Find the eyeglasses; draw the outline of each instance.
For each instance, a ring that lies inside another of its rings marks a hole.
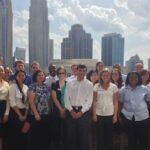
[[[57,74],[66,74],[64,72],[60,72]]]

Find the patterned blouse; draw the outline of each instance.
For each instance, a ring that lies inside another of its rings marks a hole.
[[[49,112],[49,106],[50,92],[49,93],[48,88],[44,83],[42,86],[38,86],[37,83],[34,83],[29,86],[29,91],[33,91],[35,94],[35,102],[36,108],[39,114],[42,115],[47,115]],[[31,111],[30,112],[33,116],[33,112]]]

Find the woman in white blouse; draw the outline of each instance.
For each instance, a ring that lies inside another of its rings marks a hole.
[[[99,79],[100,83],[95,84],[94,89],[93,111],[93,121],[96,122],[96,126],[97,142],[97,150],[112,150],[112,146],[113,128],[113,123],[116,123],[117,121],[118,103],[118,89],[116,85],[110,82],[110,72],[106,67],[100,74],[100,75]]]
[[[8,97],[9,89],[9,84],[7,82],[3,80],[4,70],[3,66],[0,66],[0,150],[2,150],[2,145],[3,141],[2,140],[5,133],[4,134],[5,123],[7,122],[9,113]]]
[[[12,83],[10,86],[9,95],[9,99],[11,108],[9,120],[9,137],[9,141],[8,145],[10,147],[7,149],[20,150],[18,149],[22,150],[26,149],[26,135],[22,133],[21,134],[21,130],[27,117],[28,107],[27,94],[28,88],[24,83],[24,81],[26,77],[26,73],[24,71],[20,70],[15,73],[15,83]]]

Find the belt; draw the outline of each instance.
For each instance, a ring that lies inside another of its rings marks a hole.
[[[73,110],[76,112],[78,112],[82,110],[82,106],[72,106]]]

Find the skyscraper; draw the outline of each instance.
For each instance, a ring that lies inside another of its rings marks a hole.
[[[49,60],[52,60],[54,57],[54,40],[53,39],[49,39]]]
[[[61,44],[61,58],[63,59],[67,59],[78,58],[76,59],[85,58],[92,58],[93,50],[93,40],[91,36],[91,34],[85,32],[85,30],[84,30],[82,25],[78,24],[76,24],[72,26],[70,31],[69,32],[69,37],[67,38],[63,38],[63,42]]]
[[[118,63],[116,64],[120,64],[123,65],[124,61],[124,38],[120,35],[122,34],[113,33],[109,33],[111,34],[105,34],[102,38],[102,60],[106,66],[113,66],[111,65]]]
[[[48,66],[49,56],[49,27],[48,14],[47,1],[45,0],[31,0],[30,12],[29,25],[29,63],[31,66],[31,63],[35,60],[39,62],[41,67],[43,68],[47,66]]]
[[[25,62],[26,49],[24,48],[16,47],[14,54],[14,57],[19,60],[23,60]]]
[[[3,64],[5,65],[9,65],[11,68],[13,63],[12,52],[12,5],[11,0],[0,0],[0,54],[2,58],[3,56]]]

